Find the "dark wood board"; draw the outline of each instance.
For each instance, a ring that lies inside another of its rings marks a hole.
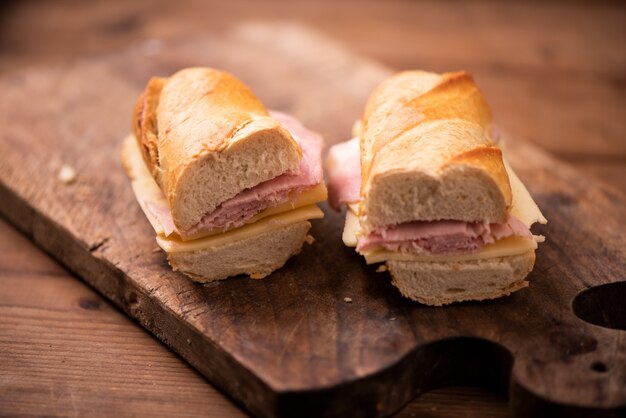
[[[237,279],[201,286],[170,270],[154,241],[154,235],[134,199],[118,157],[119,142],[128,131],[131,104],[150,75],[170,73],[188,65],[211,65],[232,71],[250,85],[269,107],[292,112],[306,124],[323,133],[329,144],[346,138],[370,91],[390,71],[298,26],[249,24],[205,37],[136,45],[123,52],[55,68],[38,68],[6,74],[0,81],[0,211],[41,246],[129,314],[250,411],[261,416],[377,416],[392,413],[417,394],[442,385],[457,383],[475,384],[509,392],[516,415],[595,415],[618,416],[626,407],[626,345],[624,338],[626,252],[623,239],[626,199],[616,191],[584,177],[525,142],[508,140],[510,160],[551,222],[535,230],[549,237],[540,248],[530,288],[496,301],[430,308],[402,299],[385,274],[378,274],[340,240],[343,215],[326,210],[327,218],[314,224],[316,242],[265,281]],[[64,186],[56,176],[63,163],[77,168],[77,183]],[[594,325],[576,317],[572,307],[591,322],[616,328]],[[574,300],[578,294],[591,287],[591,291]]]

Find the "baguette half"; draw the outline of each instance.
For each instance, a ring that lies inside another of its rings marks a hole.
[[[187,230],[197,224],[203,216],[214,211],[220,204],[246,189],[298,168],[301,155],[300,147],[289,132],[269,115],[268,111],[247,86],[229,73],[210,68],[189,68],[180,71],[168,78],[153,77],[138,99],[133,114],[133,129],[149,171],[163,192],[171,211],[174,224],[179,230]]]

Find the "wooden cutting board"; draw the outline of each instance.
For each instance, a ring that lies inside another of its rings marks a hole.
[[[429,308],[402,298],[385,273],[378,273],[340,240],[344,217],[325,208],[326,218],[313,224],[315,243],[266,280],[233,279],[201,286],[170,270],[155,242],[154,234],[137,205],[118,158],[119,144],[130,128],[130,111],[136,96],[151,75],[167,75],[182,67],[206,64],[231,71],[248,83],[269,107],[293,113],[307,125],[323,133],[328,145],[348,138],[352,122],[358,118],[369,93],[390,71],[298,26],[245,24],[228,31],[190,39],[138,44],[122,52],[55,68],[36,68],[5,75],[0,81],[0,212],[34,241],[134,318],[247,409],[258,416],[382,416],[392,413],[418,394],[445,384],[473,384],[508,393],[517,416],[617,416],[626,412],[626,252],[624,245],[626,197],[582,175],[521,140],[507,141],[510,160],[551,223],[533,229],[549,238],[540,247],[530,287],[502,300]],[[63,164],[71,165],[77,172],[76,183],[66,185],[57,178]]]

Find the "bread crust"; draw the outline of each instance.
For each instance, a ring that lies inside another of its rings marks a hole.
[[[301,156],[300,148],[290,133],[269,115],[267,109],[247,86],[229,73],[210,68],[186,68],[167,78],[153,77],[138,99],[133,112],[133,131],[141,147],[143,157],[151,173],[167,199],[176,227],[181,230],[187,230],[198,222],[206,213],[210,213],[222,202],[234,196],[242,190],[256,185],[298,167]],[[198,181],[204,181],[202,193],[197,193]]]
[[[382,226],[417,220],[457,219],[467,221],[504,222],[508,217],[512,198],[510,184],[502,159],[502,155],[491,139],[492,119],[489,106],[469,74],[462,72],[439,74],[417,71],[409,71],[398,74],[383,82],[370,96],[363,115],[360,139],[362,173],[360,215],[365,231]],[[459,198],[451,189],[453,181],[459,183],[462,176],[475,180],[474,193],[483,193],[476,199],[482,202],[478,210],[470,211],[452,200]],[[377,193],[376,188],[394,188],[397,183],[405,183],[407,196],[402,197],[406,204],[404,208],[391,208],[381,200],[389,197],[387,192]],[[429,204],[420,208],[417,201],[424,201],[423,191],[420,197],[411,188],[411,177],[414,185],[430,183]],[[451,209],[442,211],[438,218],[437,207]]]
[[[161,77],[152,77],[148,82],[145,90],[141,93],[136,102],[133,111],[133,132],[138,142],[148,169],[159,185],[161,185],[159,161],[158,136],[156,113],[162,88],[167,80]]]

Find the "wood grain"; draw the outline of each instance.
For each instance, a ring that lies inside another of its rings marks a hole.
[[[139,326],[129,321],[125,315],[38,249],[0,218],[0,318],[0,376],[0,415],[29,417],[52,416],[189,417],[204,416],[232,418],[248,416],[182,360]],[[466,417],[509,417],[507,405],[503,397],[479,388],[448,387],[429,392],[412,402],[397,414],[397,418],[421,416],[451,418],[463,413]]]
[[[138,40],[157,39],[174,35],[188,35],[211,29],[221,29],[243,21],[287,20],[305,23],[342,41],[352,49],[396,69],[421,68],[439,71],[467,69],[474,75],[495,111],[496,119],[517,137],[525,138],[572,164],[626,192],[626,109],[624,105],[626,64],[626,9],[623,2],[598,2],[526,1],[516,2],[468,1],[345,0],[341,1],[323,0],[313,2],[272,0],[257,3],[244,0],[218,1],[188,0],[173,2],[164,0],[127,2],[119,0],[81,2],[62,0],[53,2],[23,1],[8,10],[0,28],[0,71],[22,65],[61,63],[75,57],[116,50]]]
[[[211,51],[211,60],[241,75],[270,106],[293,112],[336,142],[361,109],[367,91],[388,72],[298,28],[246,25],[216,38],[189,40],[179,44],[145,45],[123,54],[67,67],[8,74],[1,83],[4,94],[0,102],[3,131],[0,151],[7,157],[0,171],[3,213],[42,245],[254,412],[264,415],[299,412],[354,413],[353,405],[383,414],[393,411],[417,393],[442,384],[467,381],[505,390],[513,355],[516,360],[512,370],[514,406],[522,399],[550,401],[536,408],[568,406],[611,407],[623,405],[624,347],[617,331],[586,325],[572,314],[569,302],[582,288],[619,279],[625,268],[619,221],[624,213],[624,197],[581,176],[521,141],[512,143],[511,160],[538,198],[549,219],[557,219],[549,228],[551,239],[540,252],[532,289],[504,300],[435,310],[403,301],[392,288],[339,242],[341,216],[331,213],[314,227],[318,242],[268,281],[235,280],[200,287],[169,271],[160,254],[154,252],[153,238],[131,195],[117,161],[116,146],[127,129],[125,103],[130,103],[149,74],[171,72],[172,68],[203,63],[197,51]],[[62,162],[78,168],[79,182],[69,188],[59,184],[55,175]],[[589,365],[600,360],[610,365],[606,373],[594,373]],[[270,54],[273,59],[264,66],[250,68]],[[603,218],[601,229],[586,220]],[[350,306],[342,302],[347,294],[356,302]],[[49,153],[51,142],[64,153]],[[34,103],[30,97],[58,98]],[[323,66],[315,65],[320,56],[329,60]],[[353,379],[359,379],[359,390],[348,383]],[[323,101],[333,93],[337,101]],[[333,398],[342,400],[343,405],[332,404]],[[108,124],[93,123],[104,118]],[[307,393],[314,386],[320,392]]]
[[[85,286],[43,253],[30,250],[32,243],[0,220],[0,263],[3,267],[0,282],[3,290],[0,294],[0,376],[0,416],[205,416],[206,410],[216,417],[241,417],[248,416],[209,386],[201,376],[169,350],[135,324],[128,321],[124,315],[92,290]],[[32,289],[29,293],[22,292],[22,283],[27,280]]]
[[[587,141],[586,131],[610,131],[601,135],[606,140],[621,143],[626,130],[624,119],[616,121],[604,117],[604,110],[610,113],[615,110],[613,97],[623,98],[623,82],[624,7],[619,2],[534,2],[496,3],[489,1],[474,1],[463,5],[462,25],[452,18],[459,3],[447,1],[411,3],[404,1],[385,1],[382,5],[370,0],[356,2],[316,1],[314,7],[302,1],[279,2],[250,2],[235,0],[227,2],[193,1],[136,1],[131,3],[113,0],[40,2],[39,1],[0,2],[0,72],[25,65],[59,63],[84,55],[114,50],[138,39],[150,39],[202,30],[219,25],[225,26],[242,19],[297,19],[342,40],[352,48],[398,68],[409,68],[438,65],[442,62],[453,62],[457,67],[488,72],[480,79],[483,90],[490,84],[488,95],[500,121],[505,119],[507,128],[520,127],[512,132],[531,139],[538,145],[549,144],[552,150],[587,175],[599,177],[626,192],[626,164],[623,158],[606,158],[596,150],[598,141]],[[489,415],[485,408],[479,409],[458,391],[443,391],[421,397],[407,408],[434,416],[446,416],[447,410],[456,406],[465,414]],[[555,96],[541,88],[543,75],[568,87],[568,96],[577,97],[576,102]],[[474,36],[477,28],[486,27],[491,36],[468,46],[484,48],[481,53],[469,54],[466,39]],[[537,123],[527,123],[525,107],[545,100],[554,104],[532,114]],[[584,154],[567,154],[571,141],[585,144]],[[20,283],[25,294],[30,289],[29,278],[25,275]],[[559,126],[570,126],[569,138],[559,134]],[[538,85],[538,89],[516,88],[517,83]],[[422,32],[419,43],[404,34]],[[444,43],[430,37],[430,33],[444,34]],[[589,88],[579,89],[580,78],[586,79]],[[547,138],[545,127],[558,133]],[[601,72],[588,72],[590,66],[596,66]],[[514,54],[506,45],[516,45]],[[504,84],[498,82],[502,75],[506,75]],[[520,61],[534,65],[518,66]],[[533,42],[523,42],[529,36]],[[476,396],[482,392],[467,392]],[[590,103],[595,110],[589,113]],[[31,361],[37,358],[34,352]]]

